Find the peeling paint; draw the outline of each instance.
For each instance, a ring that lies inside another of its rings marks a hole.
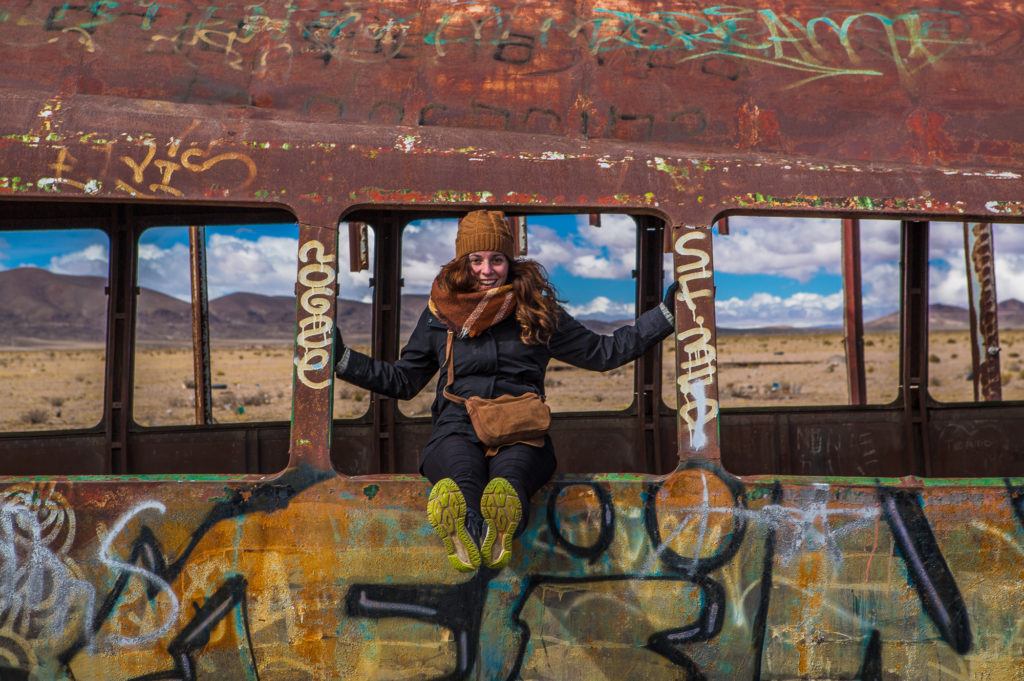
[[[964,201],[946,202],[928,198],[872,197],[867,196],[833,197],[808,196],[778,197],[754,192],[732,197],[726,203],[740,207],[803,208],[818,208],[834,210],[905,210],[965,213],[966,207]]]
[[[1011,215],[1015,216],[1024,215],[1024,201],[989,201],[985,203],[985,209],[991,213],[1003,215]]]
[[[395,143],[394,148],[405,153],[411,153],[415,148],[420,138],[416,135],[402,135]]]
[[[30,191],[35,186],[33,182],[29,181],[25,181],[20,177],[16,176],[14,177],[0,177],[0,191],[9,192],[23,192]]]

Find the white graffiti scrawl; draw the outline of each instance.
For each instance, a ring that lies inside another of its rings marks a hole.
[[[336,262],[336,255],[327,254],[323,242],[311,240],[302,245],[299,251],[299,261],[306,264],[298,272],[298,283],[307,289],[300,295],[299,304],[306,316],[299,323],[297,342],[299,353],[296,359],[298,380],[308,388],[319,390],[327,388],[331,378],[315,381],[306,376],[308,372],[321,370],[329,364],[334,323],[330,315],[332,286],[336,279],[336,271],[330,263]],[[311,252],[314,258],[310,263]]]
[[[109,633],[98,639],[94,619],[97,600],[96,587],[84,579],[80,565],[69,556],[76,534],[75,513],[65,498],[50,485],[16,485],[6,489],[0,499],[0,664],[24,665],[34,660],[36,649],[64,649],[81,639],[88,648],[108,650],[149,644],[169,631],[179,613],[179,602],[170,585],[157,574],[116,556],[113,547],[128,524],[144,511],[165,512],[164,504],[156,501],[143,501],[121,516],[101,539],[97,557],[116,580],[126,573],[138,577],[141,583],[154,589],[152,604],[160,597],[162,615],[153,627],[134,625],[135,637]],[[145,612],[156,612],[154,605],[146,605]]]
[[[690,319],[680,319],[680,325],[685,329],[676,336],[679,343],[679,365],[680,415],[689,430],[691,450],[700,451],[707,445],[708,439],[705,426],[717,417],[719,410],[718,400],[709,396],[714,385],[714,376],[717,370],[715,349],[711,342],[712,330],[705,326],[705,317],[698,313],[697,298],[711,298],[711,287],[693,288],[693,283],[711,279],[710,258],[705,249],[688,246],[692,241],[704,241],[707,237],[707,231],[692,229],[681,235],[675,242],[675,251],[677,255],[676,275],[679,286],[678,299],[686,305]]]

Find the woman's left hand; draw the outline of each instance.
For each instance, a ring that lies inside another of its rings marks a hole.
[[[669,311],[674,313],[675,307],[675,297],[679,289],[678,281],[673,281],[667,288],[664,296],[663,303],[669,310]]]

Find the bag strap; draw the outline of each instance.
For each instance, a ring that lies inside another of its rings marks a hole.
[[[454,332],[449,329],[447,333],[445,360],[448,366],[447,382],[443,390],[444,396],[451,401],[460,404],[465,404],[467,400],[450,392],[449,388],[453,385],[455,377],[453,355],[453,346]]]

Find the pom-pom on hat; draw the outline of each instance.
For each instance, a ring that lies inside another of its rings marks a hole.
[[[477,210],[468,213],[459,222],[455,245],[457,259],[474,252],[485,251],[493,251],[502,253],[511,260],[514,256],[513,249],[513,236],[502,211]]]

